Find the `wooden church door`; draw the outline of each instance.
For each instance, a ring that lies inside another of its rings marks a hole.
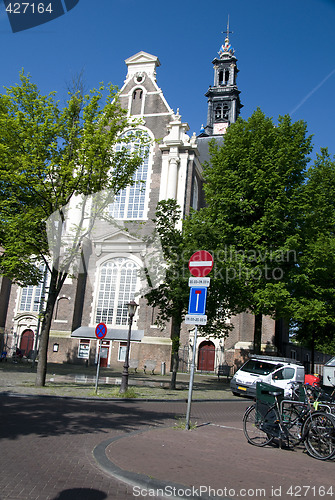
[[[215,348],[214,344],[210,341],[204,341],[199,345],[198,356],[198,370],[205,371],[214,371],[215,357]]]
[[[23,355],[24,356],[28,356],[29,352],[34,349],[33,348],[34,338],[34,334],[32,330],[25,330],[21,336],[20,349]]]

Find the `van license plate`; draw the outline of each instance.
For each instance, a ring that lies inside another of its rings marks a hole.
[[[247,388],[239,386],[237,388],[240,390],[246,391],[247,389]]]

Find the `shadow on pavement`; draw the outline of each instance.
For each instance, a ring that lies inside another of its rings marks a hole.
[[[154,426],[169,418],[173,419],[178,418],[185,414],[187,404],[179,404],[177,412],[159,411],[150,411],[148,403],[144,407],[136,401],[124,401],[115,403],[111,401],[72,400],[44,397],[13,397],[2,395],[0,399],[0,411],[1,417],[0,438],[15,439],[23,435],[35,434],[40,437],[56,436],[63,434],[79,434],[99,432],[108,432],[112,429],[130,432],[142,426]],[[182,413],[177,413],[181,407]]]
[[[95,489],[81,488],[75,488],[71,489],[68,489],[61,492],[52,500],[103,500],[107,498],[107,494],[101,491]]]

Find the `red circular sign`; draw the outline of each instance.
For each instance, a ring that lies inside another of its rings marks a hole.
[[[104,323],[100,323],[96,326],[95,333],[95,334],[98,339],[101,339],[105,337],[107,333],[107,327]]]
[[[191,274],[196,277],[203,277],[210,273],[213,267],[213,257],[208,251],[202,250],[203,251],[198,251],[194,253],[191,257],[189,261],[189,269]]]

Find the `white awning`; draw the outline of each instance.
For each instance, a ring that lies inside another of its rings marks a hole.
[[[127,340],[128,332],[128,328],[124,329],[108,328],[107,326],[107,333],[103,340],[118,340],[122,341]],[[72,338],[76,338],[97,339],[95,332],[95,328],[91,327],[81,326],[72,332],[71,335]],[[139,341],[143,338],[144,334],[144,330],[132,329],[131,332],[131,341]]]

